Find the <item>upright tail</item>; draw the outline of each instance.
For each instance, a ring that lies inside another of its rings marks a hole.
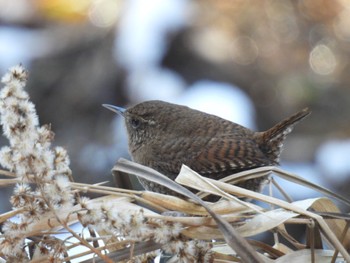
[[[283,120],[268,130],[264,132],[260,132],[256,133],[256,138],[258,142],[261,149],[264,153],[270,160],[274,160],[277,165],[278,163],[280,154],[282,149],[283,143],[286,137],[292,130],[296,124],[310,114],[312,112],[307,108],[306,108]]]

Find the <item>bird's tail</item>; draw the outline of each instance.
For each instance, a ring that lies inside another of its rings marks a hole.
[[[256,138],[258,142],[261,149],[270,160],[275,160],[276,164],[278,164],[280,154],[282,149],[283,143],[286,137],[292,130],[296,124],[310,114],[312,112],[307,108],[306,108],[283,120],[268,130],[263,132],[256,133]]]

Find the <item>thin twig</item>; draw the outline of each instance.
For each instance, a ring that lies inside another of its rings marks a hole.
[[[0,175],[2,175],[10,177],[16,177],[16,174],[12,172],[6,170],[0,169]]]
[[[143,192],[141,191],[131,190],[127,189],[112,187],[106,186],[102,186],[98,184],[95,184],[93,185],[81,183],[71,182],[71,187],[74,188],[84,189],[85,188],[89,190],[94,189],[101,190],[107,190],[105,191],[109,194],[111,192],[121,193],[125,193],[139,195]]]
[[[292,203],[293,201],[291,197],[287,193],[277,182],[272,176],[271,179],[270,179],[272,183],[278,190],[288,202]]]
[[[349,229],[350,223],[350,221],[346,221],[346,225],[345,226],[342,234],[340,238],[340,242],[343,242]],[[335,249],[331,262],[331,263],[335,263],[338,255],[339,251],[338,249]]]
[[[109,257],[104,255],[97,249],[88,243],[85,239],[81,238],[78,234],[69,227],[65,220],[63,220],[59,217],[51,203],[46,197],[45,193],[42,187],[42,185],[38,185],[38,187],[41,193],[42,197],[46,204],[48,206],[55,216],[56,220],[69,232],[71,233],[73,237],[74,237],[81,242],[81,244],[85,246],[92,251],[97,255],[108,263],[113,263],[113,262]]]
[[[24,212],[25,210],[25,208],[23,207],[21,208],[15,209],[8,212],[4,213],[0,215],[0,223],[2,223],[8,219],[13,217],[19,214]]]
[[[314,220],[310,220],[308,227],[309,227],[310,233],[310,241],[311,257],[311,262],[314,263],[315,263],[315,238],[314,240],[315,234],[315,224]]]

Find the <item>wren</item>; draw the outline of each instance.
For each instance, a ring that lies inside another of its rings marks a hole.
[[[295,124],[310,114],[309,108],[304,109],[280,122],[265,132],[255,132],[236,123],[184,106],[154,100],[143,102],[127,109],[106,104],[102,105],[124,117],[127,130],[129,151],[134,161],[154,169],[174,180],[178,174],[182,165],[185,164],[203,176],[215,179],[219,179],[238,172],[254,168],[279,164],[279,158],[285,138],[292,130]],[[237,185],[253,191],[259,191],[266,180],[265,176],[240,182]],[[139,177],[140,182],[146,190],[167,194],[175,194],[167,188]]]

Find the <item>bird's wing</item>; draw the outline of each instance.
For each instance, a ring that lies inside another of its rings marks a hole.
[[[188,137],[179,137],[175,138],[170,138],[165,142],[158,142],[151,144],[148,150],[153,154],[143,155],[144,158],[142,162],[140,162],[174,179],[178,174],[181,168],[182,164],[188,165],[193,162],[196,158],[201,152],[202,147],[208,143],[209,139],[202,137],[194,140]],[[149,158],[149,156],[157,156],[157,158]]]
[[[161,147],[156,146],[153,150],[157,153],[159,157],[156,161],[152,159],[147,162],[147,165],[171,177],[176,177],[183,163],[203,176],[219,178],[240,171],[273,164],[262,152],[255,141],[244,138],[237,138],[237,136],[227,135],[223,135],[215,138],[197,138],[194,140],[187,137],[180,137],[172,140],[168,140],[166,144]]]
[[[244,138],[239,138],[228,135],[226,136],[216,137],[211,139],[206,146],[202,148],[195,158],[192,159],[188,164],[192,169],[205,176],[209,176],[212,174],[219,175],[221,174],[226,175],[240,171],[262,166],[270,165],[273,164],[262,152],[255,141]]]

